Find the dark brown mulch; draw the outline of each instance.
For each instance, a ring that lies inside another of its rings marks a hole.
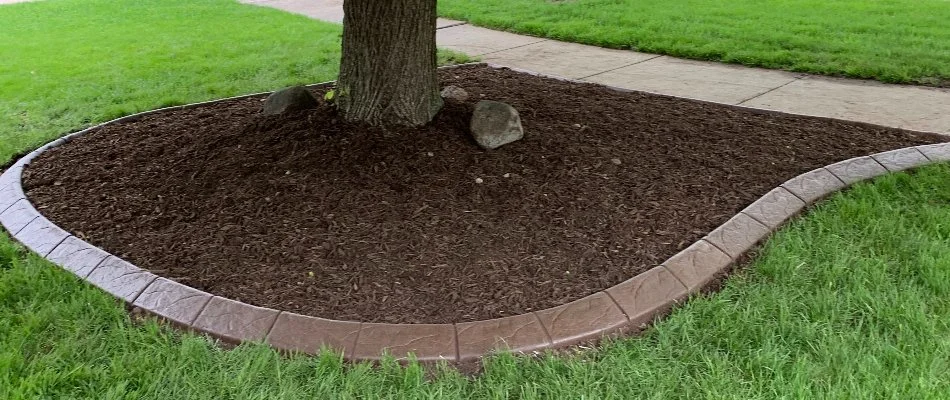
[[[440,71],[444,83],[462,86],[473,96],[468,104],[449,104],[431,125],[420,129],[379,130],[341,122],[329,106],[287,117],[261,117],[261,98],[229,101],[195,109],[165,113],[103,128],[42,155],[26,170],[25,183],[29,196],[51,220],[79,236],[157,274],[212,293],[257,305],[328,318],[397,323],[440,323],[477,320],[523,313],[562,304],[621,282],[656,265],[698,239],[763,194],[797,174],[844,159],[896,148],[941,141],[939,137],[893,129],[789,115],[775,115],[641,93],[622,93],[591,84],[574,84],[482,66]],[[526,139],[491,153],[478,149],[466,134],[473,103],[481,98],[509,102],[522,112]]]

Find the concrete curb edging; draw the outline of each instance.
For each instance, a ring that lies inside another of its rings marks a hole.
[[[31,250],[120,299],[183,328],[199,331],[226,342],[264,341],[277,350],[315,354],[326,347],[341,352],[349,360],[379,360],[384,353],[403,359],[411,354],[420,361],[470,361],[498,351],[529,352],[575,344],[642,327],[700,289],[730,267],[749,250],[811,204],[854,183],[889,173],[938,162],[950,161],[950,143],[911,147],[850,159],[804,173],[776,187],[704,237],[656,267],[615,286],[561,306],[515,316],[454,324],[386,324],[331,320],[258,307],[217,296],[162,278],[135,266],[64,231],[40,214],[27,199],[21,184],[21,172],[40,153],[109,124],[135,120],[149,114],[197,107],[211,103],[266,94],[259,93],[212,101],[159,109],[123,117],[65,136],[27,154],[0,175],[0,223],[12,236]],[[590,84],[552,76],[557,79]]]

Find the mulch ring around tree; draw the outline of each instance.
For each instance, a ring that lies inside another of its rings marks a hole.
[[[621,92],[593,84],[572,83],[483,66],[439,70],[443,85],[459,85],[471,95],[466,103],[450,102],[430,125],[416,129],[376,129],[342,121],[330,105],[285,116],[261,116],[263,96],[146,116],[136,121],[109,125],[41,154],[26,170],[23,183],[30,199],[50,220],[79,237],[156,274],[208,292],[255,305],[326,318],[389,323],[451,323],[503,317],[560,305],[610,287],[652,268],[700,238],[765,193],[798,174],[845,159],[903,147],[946,141],[935,135],[809,117],[772,114],[650,94]],[[493,151],[479,149],[467,130],[475,102],[484,99],[508,102],[520,111],[525,131],[524,139]],[[326,88],[313,90],[321,99]]]

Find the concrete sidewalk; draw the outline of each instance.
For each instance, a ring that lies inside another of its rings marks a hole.
[[[872,81],[834,78],[708,62],[687,60],[653,54],[608,49],[490,30],[451,20],[438,19],[438,46],[480,57],[484,61],[554,75],[636,90],[798,114],[829,117],[922,131],[950,134],[950,90],[917,86],[884,84]],[[245,3],[275,8],[326,21],[342,23],[342,0],[240,0]]]

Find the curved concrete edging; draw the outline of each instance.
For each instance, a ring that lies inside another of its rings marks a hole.
[[[656,267],[615,286],[561,306],[515,316],[481,321],[450,324],[387,324],[329,320],[254,306],[206,293],[158,276],[135,266],[66,232],[41,215],[27,199],[21,184],[21,172],[38,154],[105,125],[137,119],[148,114],[191,108],[224,100],[244,98],[264,94],[260,93],[149,111],[113,120],[66,136],[41,147],[20,159],[0,176],[0,222],[17,240],[36,253],[122,300],[182,327],[199,331],[228,342],[263,341],[280,350],[316,353],[325,348],[332,348],[352,360],[376,360],[386,353],[405,359],[410,353],[420,360],[469,361],[497,351],[527,352],[570,345],[641,327],[700,289],[733,264],[745,253],[809,205],[854,183],[889,173],[938,162],[950,160],[950,143],[910,147],[846,160],[794,177],[766,194],[709,234]]]

